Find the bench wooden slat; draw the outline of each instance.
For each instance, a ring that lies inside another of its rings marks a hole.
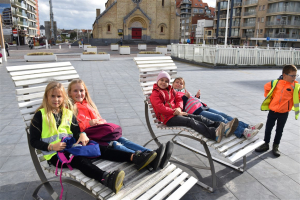
[[[47,73],[52,72],[63,71],[74,70],[76,69],[72,66],[68,66],[70,67],[63,67],[55,68],[43,69],[35,70],[23,71],[13,72],[9,74],[13,77],[16,76],[21,76],[30,74],[34,74]]]
[[[30,108],[22,109],[21,108],[20,112],[22,116],[26,114],[35,112],[36,110],[39,106],[39,105],[35,106],[34,106]]]
[[[74,74],[74,75],[61,76],[45,78],[34,79],[26,81],[15,81],[15,85],[18,86],[30,85],[43,83],[47,83],[51,81],[59,81],[70,80],[79,78],[79,75],[78,74]]]
[[[160,73],[158,72],[148,73],[144,72],[139,74],[141,80],[144,80],[142,78],[154,77],[158,77],[156,76]],[[171,75],[177,75],[177,71],[172,71],[168,73]]]
[[[226,144],[232,141],[232,140],[236,140],[237,139],[235,135],[233,135],[227,138],[222,138],[221,142],[219,143],[215,143],[211,146],[215,149],[218,149],[219,148],[225,144]]]
[[[42,86],[30,87],[28,88],[16,89],[16,93],[19,95],[23,94],[27,94],[35,92],[45,91],[46,85]],[[69,83],[70,82],[66,82],[61,84],[66,88],[68,87]]]
[[[181,197],[189,191],[198,181],[196,178],[192,177],[190,177],[183,185],[167,198],[167,200],[177,200],[181,199]]]
[[[254,137],[249,140],[245,140],[239,144],[229,149],[223,153],[223,156],[227,157],[234,153],[235,152],[236,152],[248,145],[254,142],[259,138],[256,137]]]
[[[45,73],[29,75],[17,76],[11,78],[15,81],[16,81],[32,79],[34,79],[48,77],[54,77],[64,75],[77,74],[76,70],[70,70],[66,71],[61,71],[57,72]]]
[[[171,60],[152,60],[140,61],[136,61],[137,66],[138,65],[148,64],[152,64],[167,63],[173,63],[173,60],[169,59]]]
[[[237,138],[234,140],[233,140],[230,142],[224,145],[218,149],[216,149],[220,152],[224,152],[230,148],[242,142],[242,141]]]
[[[169,56],[159,56],[157,57],[136,57],[135,56],[134,61],[139,61],[150,60],[148,59],[153,60],[168,60],[173,59]]]
[[[139,71],[142,72],[150,72],[148,71],[152,72],[157,71],[159,72],[162,71],[162,70],[167,72],[168,73],[173,70],[176,70],[177,68],[178,67],[170,66],[164,66],[166,67],[154,68],[139,68]]]
[[[157,76],[153,76],[155,77],[149,77],[140,79],[140,82],[144,82],[143,83],[155,81],[156,84],[156,82]],[[171,80],[173,80],[177,77],[176,74],[173,74],[169,76],[173,79]]]
[[[180,174],[182,173],[182,170],[178,168],[171,173],[171,174],[166,177],[160,182],[153,187],[144,194],[137,199],[138,200],[147,200],[154,196],[157,193],[163,188],[167,185],[173,180]]]
[[[150,64],[138,65],[138,67],[139,69],[152,68],[168,67],[171,67],[176,65],[172,62],[172,63],[155,64]]]
[[[6,67],[7,71],[10,72],[20,71],[25,70],[42,69],[47,68],[51,68],[65,66],[71,66],[71,63],[69,62],[58,62],[54,63],[40,64],[28,65],[14,66]]]
[[[27,102],[23,102],[18,104],[19,106],[19,108],[27,107],[37,105],[41,105],[42,101],[42,99],[38,99],[40,100],[29,101]]]
[[[256,140],[255,143],[253,143],[247,146],[243,149],[229,157],[227,157],[231,162],[235,162],[236,161],[247,154],[253,151],[253,149],[255,149],[259,147],[260,146],[265,143],[264,140],[258,139],[260,140]]]
[[[185,171],[184,173],[183,173],[173,181],[173,182],[163,189],[163,190],[153,197],[153,199],[155,199],[159,200],[163,199],[174,189],[185,179],[189,176]]]
[[[43,98],[44,94],[44,92],[38,92],[40,93],[36,93],[27,95],[17,96],[17,101],[31,100],[32,99],[39,98]]]
[[[157,81],[151,81],[144,83],[140,83],[141,87],[149,86],[153,86],[156,82]],[[174,78],[171,78],[170,82],[171,84],[174,80]]]

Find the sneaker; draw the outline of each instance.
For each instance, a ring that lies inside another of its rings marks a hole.
[[[172,154],[174,145],[172,141],[168,141],[166,144],[166,148],[162,159],[161,158],[160,168],[162,169],[166,166],[169,161],[170,158]]]
[[[247,138],[245,139],[249,139],[248,140],[253,138],[254,136],[258,134],[259,130],[253,129],[255,130],[245,128],[244,133],[243,131],[243,135]]]
[[[222,139],[223,134],[224,136],[225,129],[225,125],[222,121],[221,123],[217,129],[216,130],[216,139],[217,143],[221,143],[220,142]]]
[[[263,127],[263,123],[259,123],[255,125],[250,125],[249,124],[248,129],[252,129],[252,130],[256,129],[259,130]]]
[[[273,148],[272,151],[274,156],[279,157],[281,154],[279,150],[278,151],[279,145],[277,144],[273,144]]]
[[[153,151],[157,153],[157,155],[155,159],[150,163],[150,166],[154,169],[152,170],[157,170],[157,168],[158,168],[160,164],[165,151],[165,146],[166,148],[165,144],[161,144],[159,148]]]
[[[257,152],[264,152],[269,150],[269,144],[267,143],[262,144],[260,147],[259,147],[254,150]]]
[[[114,193],[118,193],[120,189],[121,189],[123,185],[123,181],[125,176],[125,172],[122,170],[116,170],[112,172],[105,172],[103,175],[103,179],[101,180],[102,184],[106,186],[111,189]]]
[[[239,121],[237,120],[239,119],[235,118],[229,122],[225,125],[225,131],[224,133],[225,137],[230,137],[234,132],[238,126]]]
[[[133,162],[136,166],[137,170],[140,170],[147,166],[149,164],[156,158],[157,154],[156,152],[152,151],[146,151],[142,152],[140,151],[136,151],[134,155],[133,156]]]

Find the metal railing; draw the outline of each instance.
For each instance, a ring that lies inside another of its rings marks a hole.
[[[234,3],[234,7],[238,7],[242,6],[242,3],[240,2],[236,2],[238,3]]]
[[[13,5],[17,5],[21,7],[21,3],[16,0],[11,0],[11,4]]]
[[[249,37],[247,38],[251,37],[254,37],[254,33],[243,33],[242,35],[242,39],[243,38]]]
[[[258,0],[244,0],[243,3],[243,5],[247,5],[256,4],[258,3]]]
[[[300,35],[290,33],[290,34],[279,33],[277,34],[267,33],[266,32],[265,37],[278,38],[287,38],[296,39],[300,39]]]
[[[299,6],[297,7],[296,7],[286,6],[288,7],[284,6],[283,7],[273,8],[268,9],[267,12],[268,13],[284,12],[299,12],[300,8]]]
[[[240,26],[240,22],[234,22],[233,21],[232,26]]]
[[[196,62],[213,64],[214,66],[219,65],[251,65],[255,66],[262,65],[277,65],[281,66],[284,65],[289,64],[300,65],[300,51],[292,48],[287,49],[275,48],[263,48],[240,46],[236,46],[228,45],[225,49],[225,45],[202,45],[180,44],[172,44],[172,51],[171,55],[182,59]]]
[[[243,23],[243,25],[241,26],[246,27],[255,27],[255,23],[256,25],[255,21],[254,23],[250,22],[252,23],[247,22],[249,23]]]
[[[253,13],[253,11],[251,12],[244,12],[243,16],[245,16],[256,15],[256,14],[255,10]]]

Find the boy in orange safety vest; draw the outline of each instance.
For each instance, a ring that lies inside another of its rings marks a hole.
[[[299,76],[297,73],[297,67],[294,65],[286,65],[282,71],[282,76],[279,77],[279,79],[271,81],[264,85],[265,94],[264,95],[266,98],[262,104],[261,110],[269,110],[267,119],[264,139],[265,143],[256,149],[254,150],[257,152],[264,152],[269,150],[269,144],[272,130],[277,119],[276,135],[274,139],[272,152],[276,157],[280,157],[280,153],[278,149],[284,127],[287,120],[289,111],[293,108],[295,111],[295,118],[297,119],[299,115],[299,101],[300,97],[299,93],[300,85],[295,79]]]

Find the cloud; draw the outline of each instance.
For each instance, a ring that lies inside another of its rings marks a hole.
[[[52,0],[52,7],[54,16],[54,20],[57,24],[57,28],[63,29],[91,29],[96,17],[96,9],[99,8],[103,12],[105,8],[105,4],[107,0]],[[50,11],[49,0],[39,0],[38,3],[40,25],[44,25],[44,21],[50,21]]]

